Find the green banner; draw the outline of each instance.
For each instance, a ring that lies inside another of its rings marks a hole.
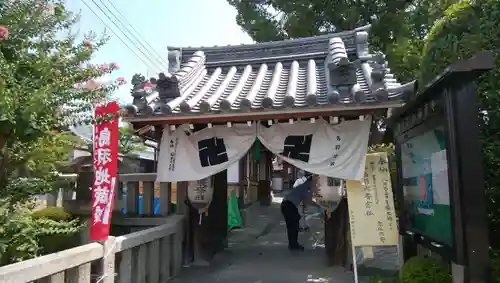
[[[237,228],[241,228],[242,226],[242,221],[238,204],[238,199],[234,191],[230,192],[228,201],[227,205],[228,209],[228,230],[231,230]]]

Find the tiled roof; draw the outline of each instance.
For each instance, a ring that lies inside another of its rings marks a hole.
[[[149,92],[144,90],[144,82],[135,83],[133,94],[134,98],[133,105],[127,106],[130,115],[170,115],[174,114],[243,111],[297,107],[306,108],[336,104],[352,105],[367,104],[381,104],[401,99],[404,92],[413,91],[413,83],[401,85],[387,67],[383,54],[369,52],[367,26],[347,32],[282,41],[235,46],[190,48],[169,47],[169,73],[159,75],[159,79],[150,79],[151,87]]]
[[[267,42],[252,44],[231,45],[223,46],[201,47],[189,47],[167,46],[168,50],[182,50],[181,61],[188,61],[191,55],[198,51],[203,51],[206,58],[206,63],[208,66],[232,64],[239,63],[243,64],[253,61],[260,61],[267,58],[277,60],[280,58],[307,56],[326,57],[328,53],[328,42],[333,37],[340,37],[344,43],[347,53],[356,53],[356,45],[355,40],[356,32],[366,32],[370,26],[363,26],[355,30],[304,38],[291,39],[280,41]]]

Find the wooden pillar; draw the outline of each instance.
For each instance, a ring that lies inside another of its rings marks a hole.
[[[187,265],[191,263],[195,260],[194,247],[194,227],[193,223],[197,218],[194,221],[190,209],[188,205],[187,196],[187,182],[176,182],[176,215],[185,215],[184,227],[183,244],[182,250],[183,252],[183,264]]]
[[[261,206],[270,206],[271,202],[271,198],[270,191],[271,184],[269,180],[259,180],[258,185],[258,199]]]
[[[289,166],[287,162],[283,161],[282,162],[282,169],[281,173],[283,182],[283,190],[285,191],[289,189],[289,185],[288,170]]]
[[[214,189],[213,194],[212,201],[208,209],[208,213],[202,216],[201,224],[199,224],[199,215],[197,210],[191,207],[190,206],[189,212],[190,224],[193,229],[193,236],[194,256],[195,264],[204,265],[213,258],[214,255],[227,247],[227,223],[228,219],[227,208],[227,171],[225,170],[212,177]]]
[[[91,188],[93,184],[94,176],[93,170],[89,170],[86,168],[84,169],[78,173],[77,179],[76,194],[76,199],[78,200],[91,202],[92,200],[92,193],[90,188]]]
[[[245,208],[245,186],[247,186],[246,177],[245,179],[246,173],[246,167],[245,169],[246,163],[246,154],[239,162],[239,181],[238,204],[240,211]]]
[[[228,220],[227,197],[228,190],[227,181],[227,169],[214,176],[214,197],[211,204],[208,217],[211,215],[210,223],[212,228],[215,235],[213,245],[214,253],[221,251],[227,247],[227,226]]]
[[[240,161],[240,168],[239,183],[240,181],[238,203],[243,226],[246,226],[248,220],[247,215],[247,210],[249,206],[248,197],[248,192],[250,188],[249,183],[248,175],[247,173],[249,169],[247,165],[248,165],[247,159],[249,158],[247,153]]]
[[[160,201],[160,214],[164,217],[168,217],[171,213],[171,195],[172,183],[163,182],[159,184],[160,188],[160,197],[159,195]]]
[[[271,205],[271,186],[270,177],[268,171],[269,156],[268,152],[264,152],[266,153],[261,154],[261,158],[258,163],[259,168],[258,173],[258,199],[261,206],[267,206]]]
[[[477,94],[476,85],[473,81],[466,84],[457,86],[452,86],[445,97],[446,109],[448,113],[447,126],[448,135],[447,146],[448,165],[450,177],[450,196],[455,256],[452,265],[453,282],[490,282],[490,244],[486,206],[484,175],[478,124],[475,120],[478,112],[476,98]],[[472,66],[486,69],[485,65],[492,69],[494,61],[491,56],[484,56],[485,61],[470,59]],[[477,70],[473,70],[470,76],[476,76]]]
[[[143,181],[142,184],[142,215],[148,217],[153,217],[154,213],[154,182],[152,181]]]
[[[348,254],[348,249],[350,249],[349,242],[346,237],[348,233],[348,227],[349,223],[348,214],[348,207],[347,200],[345,197],[339,204],[336,210],[332,212],[330,217],[325,222],[325,246],[327,258],[327,262],[329,266],[336,265],[346,267]]]

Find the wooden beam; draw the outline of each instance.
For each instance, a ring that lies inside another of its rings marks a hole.
[[[363,115],[367,115],[377,110],[404,106],[400,101],[380,104],[359,104],[354,106],[340,105],[330,105],[323,107],[317,107],[312,109],[294,108],[275,110],[262,110],[250,112],[225,113],[203,114],[175,114],[152,116],[146,116],[124,117],[123,121],[139,125],[176,125],[194,123],[242,122],[257,120],[280,119],[299,118],[308,118],[322,116]]]

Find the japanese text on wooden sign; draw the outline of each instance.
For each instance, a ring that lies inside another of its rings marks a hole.
[[[354,246],[394,246],[398,244],[398,235],[393,196],[390,177],[388,159],[386,153],[373,153],[366,156],[366,165],[363,184],[361,182],[351,180],[347,181],[347,191],[352,242]]]
[[[94,180],[92,188],[92,213],[90,233],[90,240],[106,240],[109,234],[111,217],[113,208],[114,193],[116,188],[118,165],[118,113],[119,107],[116,102],[111,102],[104,106],[97,106],[95,110],[96,121],[94,125],[93,147],[93,158]]]

